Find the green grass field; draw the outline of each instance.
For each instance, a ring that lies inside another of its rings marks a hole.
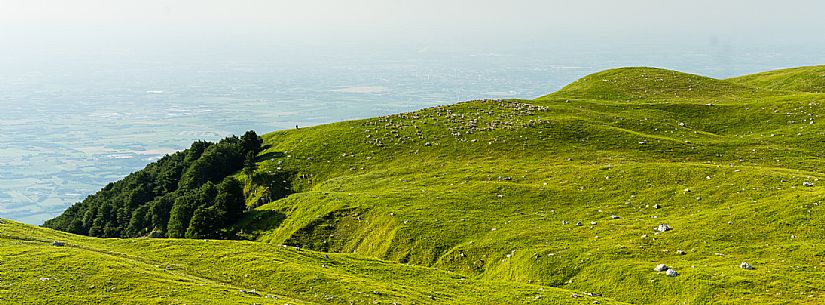
[[[388,116],[271,133],[264,136],[267,149],[260,154],[255,182],[238,173],[252,195],[247,202],[255,203],[269,185],[291,184],[288,197],[260,206],[237,225],[248,241],[149,239],[93,239],[7,221],[0,225],[0,303],[65,304],[109,303],[206,304],[554,304],[631,303],[679,304],[822,303],[825,286],[825,225],[822,211],[825,128],[819,120],[825,98],[824,66],[773,71],[723,80],[652,68],[620,68],[589,75],[551,94],[533,100],[473,101]],[[662,263],[679,273],[674,278],[652,269]],[[653,229],[664,223],[673,229],[662,233]],[[67,243],[63,248],[49,245],[53,239]],[[755,269],[739,268],[746,261]],[[241,293],[255,288],[257,294]]]

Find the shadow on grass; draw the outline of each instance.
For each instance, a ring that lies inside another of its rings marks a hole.
[[[258,161],[268,160],[270,159],[281,158],[285,156],[285,153],[281,152],[268,152],[258,156]]]
[[[235,225],[235,235],[237,239],[254,240],[258,238],[263,233],[277,228],[286,219],[286,215],[278,211],[270,210],[253,210],[245,213],[243,218]]]
[[[294,192],[291,186],[296,173],[292,171],[279,171],[277,172],[258,173],[253,178],[253,184],[257,186],[261,186],[265,188],[264,195],[255,203],[249,207],[250,211],[260,206],[280,199],[285,198]]]

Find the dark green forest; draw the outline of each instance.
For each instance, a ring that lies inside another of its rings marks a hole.
[[[254,174],[255,156],[262,150],[262,139],[253,131],[248,131],[243,135],[224,138],[216,143],[201,141],[194,142],[188,149],[166,156],[117,182],[111,183],[95,194],[73,205],[61,215],[44,223],[46,227],[78,234],[100,237],[138,237],[143,236],[185,238],[232,238],[229,227],[241,217],[246,209],[243,185],[232,176],[241,170],[248,175]]]

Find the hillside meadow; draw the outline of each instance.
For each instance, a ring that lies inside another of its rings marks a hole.
[[[820,303],[825,285],[823,191],[825,127],[820,122],[825,95],[825,66],[772,71],[723,80],[656,68],[619,68],[588,75],[551,94],[531,100],[477,100],[380,117],[267,133],[252,172],[232,174],[243,186],[249,211],[222,232],[234,233],[233,240],[150,238],[93,238],[4,220],[0,227],[0,303],[53,304],[587,304],[667,304]]]

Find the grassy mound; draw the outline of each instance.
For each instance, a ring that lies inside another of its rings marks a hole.
[[[701,99],[710,102],[720,99],[727,99],[753,95],[757,90],[746,86],[702,76],[664,69],[641,67],[611,69],[586,76],[568,85],[545,98],[584,99],[638,101],[638,100],[655,101],[679,99]]]
[[[748,86],[772,90],[778,90],[804,92],[819,93],[825,92],[825,64],[818,66],[812,66],[784,69],[759,73],[728,79],[731,82]]]

